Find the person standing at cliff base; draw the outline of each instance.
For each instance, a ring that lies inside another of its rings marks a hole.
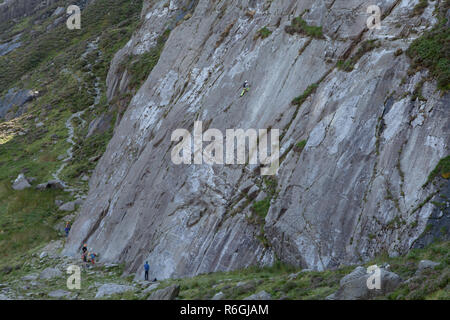
[[[84,244],[82,248],[82,258],[83,262],[87,262],[87,244]]]
[[[145,280],[148,281],[149,267],[148,261],[146,261],[144,265],[145,275]]]

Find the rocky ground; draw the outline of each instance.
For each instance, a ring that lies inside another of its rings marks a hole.
[[[214,300],[231,299],[263,300],[278,299],[326,299],[335,300],[388,299],[449,299],[450,285],[450,254],[447,243],[438,243],[423,249],[415,249],[406,256],[394,258],[383,256],[362,266],[351,266],[320,272],[307,269],[300,269],[278,263],[271,267],[261,268],[251,268],[224,273],[213,273],[185,279],[169,279],[162,281],[146,281],[123,275],[123,265],[103,263],[100,256],[95,266],[90,264],[85,268],[80,260],[60,254],[65,240],[55,240],[43,247],[37,248],[21,256],[16,265],[3,266],[0,272],[0,299],[147,299],[151,300],[186,299],[210,299]],[[81,289],[68,290],[67,281],[69,276],[66,272],[69,265],[77,265],[81,267]],[[367,266],[377,264],[381,269],[381,289],[369,290],[367,286],[368,273]]]

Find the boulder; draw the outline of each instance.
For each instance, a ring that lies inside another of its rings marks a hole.
[[[52,16],[58,16],[62,14],[65,10],[65,8],[63,7],[57,7],[53,13]]]
[[[212,298],[212,300],[224,300],[225,298],[225,294],[223,292],[219,292],[215,294]]]
[[[34,281],[38,279],[39,275],[40,274],[31,274],[24,276],[20,279],[23,281]]]
[[[159,283],[154,283],[150,285],[142,292],[145,294],[146,294],[158,288],[159,287]]]
[[[150,296],[147,300],[174,300],[178,295],[180,290],[180,286],[178,285],[172,285],[162,289],[156,291],[152,294]]]
[[[27,188],[30,188],[31,186],[27,179],[25,177],[21,172],[15,180],[12,187],[15,190],[23,190]]]
[[[426,269],[433,269],[439,265],[440,265],[440,263],[431,261],[432,260],[421,260],[418,265],[418,268],[417,273],[421,273],[422,272]]]
[[[62,273],[59,269],[55,268],[50,268],[50,267],[45,269],[40,273],[39,278],[41,279],[48,280],[62,276]]]
[[[36,189],[40,190],[47,189],[64,189],[64,183],[60,180],[50,180],[50,181],[40,184],[36,186]]]
[[[103,297],[126,292],[136,290],[133,286],[123,285],[111,283],[106,283],[108,284],[103,284],[98,290],[96,296],[95,294],[95,298],[101,298]]]
[[[340,281],[340,289],[326,298],[329,300],[361,300],[370,299],[376,296],[383,295],[393,291],[402,281],[398,275],[380,267],[380,289],[369,289],[368,280],[372,273],[367,273],[366,268],[359,266],[349,274],[343,277]]]
[[[75,210],[76,207],[75,202],[76,201],[70,201],[72,202],[68,202],[59,207],[59,210],[62,211],[70,212]]]
[[[272,296],[264,290],[249,296],[243,299],[244,300],[272,300]]]

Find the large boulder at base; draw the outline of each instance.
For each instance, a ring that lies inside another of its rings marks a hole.
[[[372,274],[367,273],[367,271],[364,267],[358,266],[349,274],[343,277],[340,281],[340,288],[333,294],[326,298],[330,300],[361,300],[370,299],[377,296],[386,294],[393,291],[402,281],[398,275],[380,267],[380,289],[369,289],[367,282],[369,278]]]
[[[19,174],[17,178],[15,180],[12,186],[13,189],[16,190],[23,190],[27,188],[30,188],[31,186],[30,184],[24,175],[25,174]]]
[[[59,269],[55,268],[46,268],[40,273],[39,278],[42,279],[47,280],[55,278],[60,277],[62,276],[62,272]]]
[[[256,293],[245,298],[242,300],[272,300],[272,296],[270,294],[263,290],[263,291]]]
[[[156,291],[152,294],[150,296],[147,300],[174,300],[178,295],[180,290],[180,286],[178,285],[172,285],[170,286]]]
[[[95,298],[100,298],[112,295],[136,290],[137,289],[131,286],[117,284],[111,283],[106,283],[108,284],[103,284],[98,290],[96,295]]]

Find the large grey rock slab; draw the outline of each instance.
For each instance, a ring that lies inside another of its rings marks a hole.
[[[409,75],[410,62],[406,55],[395,56],[396,49],[406,50],[415,37],[436,22],[429,9],[421,17],[411,18],[412,7],[408,1],[383,0],[376,2],[386,14],[380,30],[366,30],[366,1],[292,1],[252,2],[244,6],[237,0],[206,1],[199,0],[190,19],[182,20],[171,32],[158,63],[133,98],[115,130],[114,135],[91,177],[89,194],[73,226],[64,252],[75,256],[85,240],[102,253],[102,259],[126,263],[125,271],[143,279],[142,261],[150,261],[152,274],[159,279],[189,276],[207,272],[224,271],[273,263],[275,256],[298,267],[320,270],[367,261],[386,249],[391,256],[406,252],[425,228],[434,205],[424,202],[437,188],[433,185],[421,188],[440,159],[447,155],[450,137],[449,96],[440,94],[433,81],[425,81],[421,93],[428,101],[411,100],[414,87],[429,76],[425,70]],[[241,165],[174,165],[170,156],[174,144],[170,138],[173,131],[181,127],[191,132],[195,120],[204,120],[204,126],[224,131],[230,128],[276,128],[282,131],[281,148],[283,162],[276,175],[276,198],[272,199],[264,224],[264,236],[271,245],[265,247],[261,240],[261,225],[252,224],[242,212],[251,204],[235,196],[244,182],[262,180],[259,168]],[[116,54],[107,77],[107,96],[110,101],[127,91],[128,75],[121,67],[126,59],[150,50],[169,22],[178,15],[181,4],[175,1],[168,7],[161,2],[144,1],[142,24],[127,44]],[[288,35],[284,29],[293,18],[308,10],[303,17],[308,23],[323,26],[324,39],[314,39],[302,34]],[[356,54],[364,41],[379,40],[380,46],[364,54],[349,73],[334,67],[338,60]],[[319,83],[314,93],[298,108],[290,103],[314,83]],[[264,25],[274,31],[266,39],[254,38]],[[242,82],[248,79],[252,89],[241,98],[239,93]],[[308,140],[301,154],[292,147],[301,140]],[[402,29],[395,25],[408,27],[414,32],[401,36]],[[256,11],[252,18],[244,14],[250,9]]]
[[[117,294],[136,290],[136,288],[132,286],[117,284],[112,283],[108,283],[100,286],[95,296],[95,298],[101,298],[115,294]]]
[[[180,290],[180,286],[178,285],[172,285],[162,289],[160,289],[156,291],[150,295],[147,300],[174,300],[178,295]]]

